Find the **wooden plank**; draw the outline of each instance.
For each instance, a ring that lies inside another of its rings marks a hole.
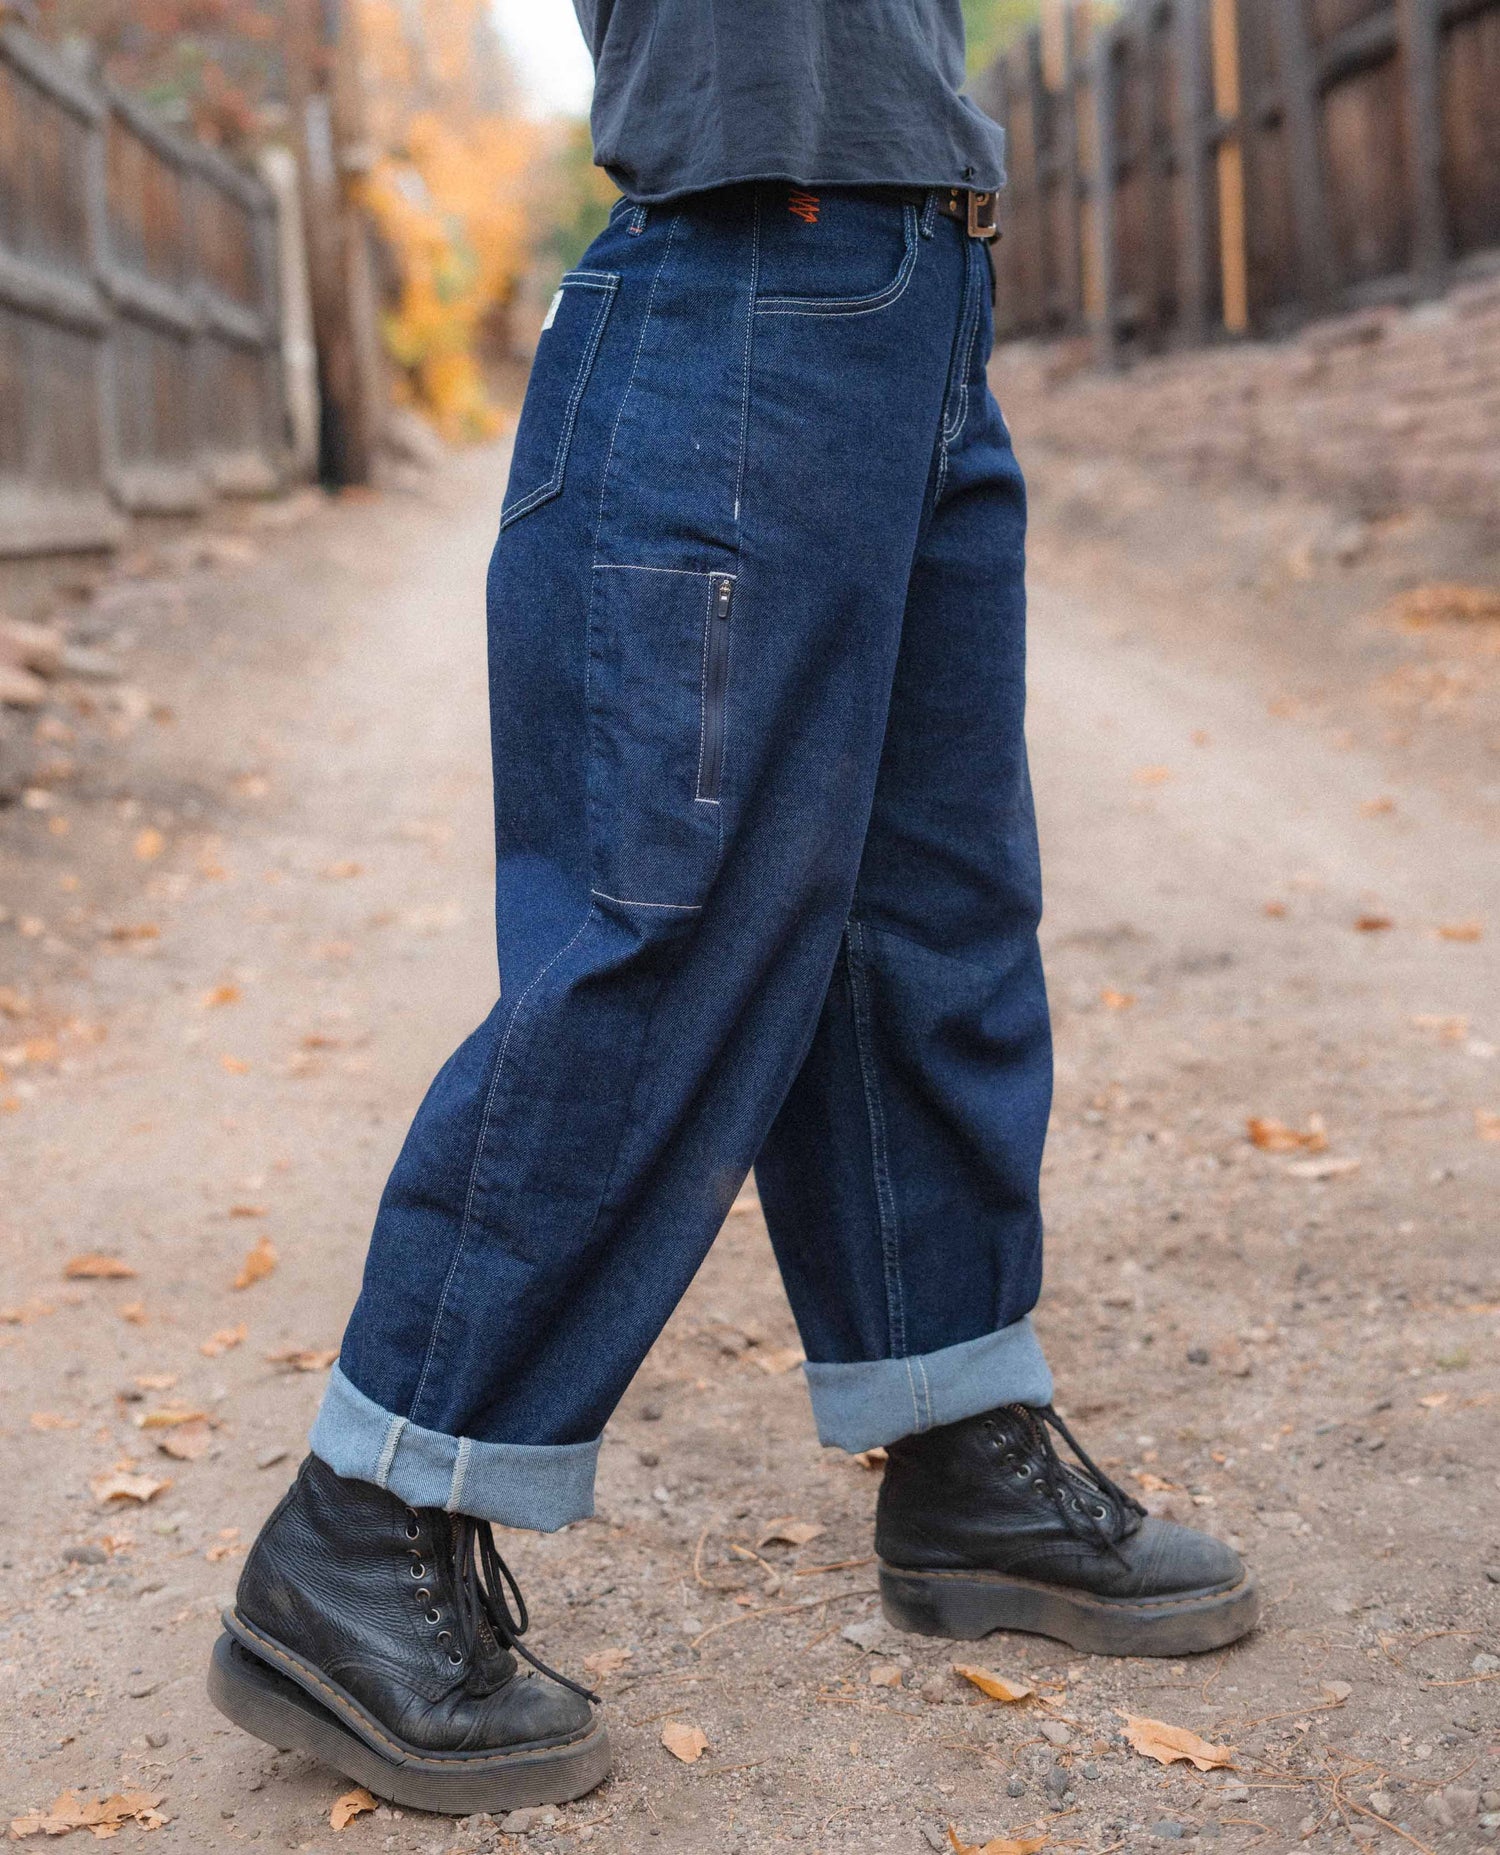
[[[1298,266],[1304,310],[1313,314],[1327,311],[1335,294],[1335,256],[1332,245],[1318,122],[1319,84],[1308,19],[1309,0],[1276,0],[1274,19],[1293,214],[1298,250]]]
[[[1083,259],[1081,245],[1081,181],[1078,118],[1077,8],[1068,4],[1061,9],[1061,87],[1059,107],[1059,135],[1061,142],[1061,183],[1064,201],[1064,226],[1062,260],[1062,290],[1066,306],[1065,326],[1075,334],[1083,325]]]
[[[1102,365],[1115,368],[1119,362],[1119,324],[1118,253],[1116,247],[1115,198],[1118,176],[1116,121],[1117,75],[1115,60],[1116,28],[1112,23],[1104,25],[1096,35],[1093,56],[1095,112],[1094,230],[1098,272],[1098,316],[1095,332],[1097,357]]]
[[[1396,13],[1402,63],[1405,143],[1411,217],[1410,269],[1422,293],[1435,296],[1444,286],[1448,266],[1449,246],[1442,172],[1442,120],[1439,69],[1441,23],[1438,0],[1397,0]]]
[[[1211,0],[1211,39],[1214,105],[1219,127],[1216,167],[1218,193],[1222,320],[1227,332],[1241,336],[1249,329],[1249,301],[1238,0]]]
[[[1197,0],[1174,0],[1173,18],[1179,75],[1176,158],[1183,191],[1182,236],[1178,257],[1177,280],[1179,327],[1182,338],[1191,345],[1202,343],[1208,330],[1210,295],[1210,207],[1205,121],[1208,98],[1202,48],[1202,13]]]

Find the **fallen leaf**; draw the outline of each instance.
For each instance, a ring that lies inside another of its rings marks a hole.
[[[1246,1123],[1247,1135],[1253,1145],[1261,1150],[1274,1152],[1295,1151],[1320,1152],[1326,1150],[1328,1143],[1325,1125],[1320,1115],[1310,1115],[1307,1130],[1301,1131],[1271,1119],[1252,1117]]]
[[[70,1790],[62,1792],[47,1811],[35,1811],[11,1820],[10,1837],[17,1840],[40,1834],[50,1837],[65,1835],[76,1829],[90,1829],[97,1839],[112,1838],[126,1822],[133,1821],[147,1830],[161,1828],[169,1820],[156,1809],[165,1794],[161,1792],[129,1791],[111,1795],[99,1801],[86,1800],[78,1793]]]
[[[1285,1167],[1288,1176],[1315,1181],[1326,1180],[1350,1175],[1359,1170],[1362,1163],[1357,1157],[1329,1158],[1292,1162]]]
[[[206,1454],[212,1443],[212,1429],[206,1420],[196,1419],[171,1429],[157,1443],[158,1450],[175,1460],[197,1460]]]
[[[29,1417],[30,1427],[38,1431],[57,1431],[73,1429],[80,1427],[80,1419],[59,1413],[44,1411],[33,1411]]]
[[[953,1663],[953,1672],[970,1682],[989,1698],[1009,1704],[1020,1702],[1032,1696],[1035,1690],[1026,1683],[1015,1682],[976,1665]]]
[[[231,983],[225,983],[214,987],[203,995],[201,1002],[205,1009],[224,1007],[237,1003],[241,997],[241,987]]]
[[[1100,992],[1100,1001],[1107,1009],[1118,1011],[1129,1009],[1136,1001],[1136,995],[1106,987]]]
[[[166,847],[166,840],[162,832],[157,828],[148,826],[139,831],[134,840],[133,849],[136,859],[145,862],[154,861],[162,855]]]
[[[1263,904],[1263,914],[1269,918],[1278,919],[1283,918],[1288,914],[1287,905],[1282,901],[1273,899]]]
[[[338,1348],[318,1349],[289,1347],[265,1355],[268,1363],[282,1365],[293,1371],[312,1373],[328,1369],[338,1357]]]
[[[1178,1484],[1164,1478],[1148,1469],[1142,1468],[1134,1472],[1134,1478],[1145,1493],[1172,1493],[1181,1491]]]
[[[1450,942],[1469,943],[1477,942],[1483,938],[1483,924],[1475,919],[1461,922],[1438,925],[1437,932],[1439,937]]]
[[[1212,1745],[1190,1730],[1146,1717],[1121,1713],[1125,1723],[1125,1736],[1135,1751],[1164,1765],[1182,1761],[1190,1762],[1199,1771],[1232,1767],[1234,1747]]]
[[[333,1804],[330,1815],[330,1827],[336,1831],[341,1831],[360,1815],[375,1811],[378,1807],[377,1799],[367,1790],[362,1787],[357,1787],[341,1795]]]
[[[1393,918],[1379,914],[1369,913],[1358,916],[1353,924],[1356,931],[1364,933],[1380,932],[1392,929],[1394,925]]]
[[[899,1666],[892,1664],[883,1664],[872,1669],[870,1676],[870,1685],[882,1688],[898,1688],[902,1686],[903,1672]]]
[[[247,1062],[225,1052],[220,1059],[221,1067],[229,1074],[241,1075],[250,1073],[251,1065]]]
[[[236,1203],[229,1206],[228,1215],[232,1218],[244,1218],[255,1219],[262,1218],[268,1215],[268,1207],[254,1203]]]
[[[199,1345],[199,1351],[203,1356],[213,1358],[243,1343],[247,1336],[248,1329],[245,1323],[241,1323],[235,1327],[218,1330]]]
[[[867,1469],[881,1469],[888,1460],[888,1451],[882,1446],[876,1446],[868,1450],[857,1452],[852,1459],[857,1466]]]
[[[1419,1406],[1431,1410],[1439,1409],[1449,1401],[1449,1394],[1445,1392],[1423,1395],[1418,1400]]]
[[[70,1279],[134,1279],[138,1271],[120,1258],[99,1254],[90,1254],[71,1259],[64,1266],[63,1275]]]
[[[117,924],[108,930],[107,938],[121,942],[130,942],[156,940],[160,935],[160,927],[154,923],[138,923],[134,924]]]
[[[276,1269],[279,1254],[269,1237],[263,1235],[248,1252],[232,1284],[234,1289],[242,1290],[267,1277]]]
[[[1500,590],[1454,583],[1434,583],[1406,591],[1394,601],[1392,609],[1395,617],[1410,628],[1421,629],[1442,622],[1482,622],[1500,619]]]
[[[144,1303],[139,1301],[132,1301],[119,1307],[117,1311],[120,1318],[130,1324],[137,1325],[144,1325],[148,1318],[147,1311]]]
[[[1353,1690],[1351,1682],[1340,1679],[1329,1679],[1321,1683],[1322,1692],[1334,1706],[1342,1706],[1349,1698]]]
[[[827,1527],[823,1524],[788,1516],[775,1519],[769,1522],[766,1530],[757,1541],[757,1547],[762,1548],[771,1543],[783,1543],[796,1547],[804,1545],[827,1532]]]
[[[136,1418],[137,1426],[143,1429],[166,1429],[189,1423],[207,1420],[207,1413],[193,1408],[165,1406]]]
[[[1362,802],[1359,808],[1362,815],[1370,817],[1394,814],[1397,808],[1395,799],[1387,795],[1383,795],[1374,799]]]
[[[1420,1030],[1435,1032],[1444,1042],[1462,1042],[1468,1037],[1469,1021],[1465,1015],[1414,1014],[1411,1019],[1412,1026]]]
[[[706,1736],[700,1728],[668,1719],[663,1726],[659,1741],[678,1761],[692,1765],[708,1749],[709,1743]]]
[[[962,1842],[958,1837],[953,1826],[949,1824],[947,1832],[950,1843],[956,1855],[1034,1855],[1045,1846],[1046,1836],[1019,1839],[1006,1837],[994,1838],[982,1845],[973,1845]]]
[[[604,1680],[623,1669],[632,1659],[633,1651],[628,1648],[612,1646],[583,1657],[583,1667],[597,1680]]]
[[[1173,777],[1171,767],[1159,765],[1138,767],[1132,774],[1132,778],[1135,783],[1145,786],[1153,786],[1165,783]]]
[[[169,1372],[137,1374],[134,1381],[137,1387],[144,1391],[163,1391],[171,1389],[178,1383],[178,1374]]]
[[[94,1497],[102,1506],[117,1501],[130,1501],[145,1504],[173,1485],[170,1478],[159,1478],[126,1470],[114,1470],[93,1478],[88,1485]]]
[[[206,1562],[217,1563],[238,1552],[244,1550],[239,1538],[240,1529],[236,1527],[220,1529],[218,1540],[206,1549],[204,1555]]]
[[[799,1347],[786,1347],[778,1349],[765,1350],[755,1349],[748,1355],[758,1368],[769,1375],[780,1375],[792,1370],[804,1363],[806,1355]]]
[[[1474,1115],[1476,1131],[1481,1139],[1492,1142],[1500,1142],[1500,1112],[1476,1108]]]

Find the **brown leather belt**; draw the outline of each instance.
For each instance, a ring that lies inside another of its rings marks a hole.
[[[969,236],[988,242],[996,239],[1001,235],[996,216],[997,194],[993,192],[953,187],[936,190],[937,210],[964,226]],[[896,188],[889,190],[887,197],[895,197],[908,204],[925,207],[930,190],[914,188]]]

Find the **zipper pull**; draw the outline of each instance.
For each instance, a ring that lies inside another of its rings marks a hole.
[[[722,622],[729,619],[733,592],[733,581],[725,577],[718,583],[715,604],[715,617]]]

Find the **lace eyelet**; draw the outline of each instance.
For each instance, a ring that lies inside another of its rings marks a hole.
[[[420,1528],[418,1524],[414,1522],[405,1529],[407,1539],[415,1540],[420,1537]]]
[[[441,1613],[437,1608],[433,1607],[426,1610],[425,1615],[425,1620],[430,1624],[437,1624],[441,1619]]]
[[[1099,1505],[1090,1509],[1091,1514],[1095,1519],[1102,1520],[1108,1518],[1108,1511],[1106,1507]]]
[[[432,1597],[432,1593],[429,1589],[424,1587],[417,1590],[414,1595],[419,1602],[430,1602]]]
[[[445,1644],[452,1640],[452,1633],[445,1629],[438,1631],[436,1639],[439,1644]]]
[[[426,1567],[419,1558],[409,1568],[410,1574],[414,1579],[419,1579],[425,1576]]]
[[[463,1655],[455,1651],[451,1651],[446,1659],[454,1666],[462,1666],[464,1659]]]

